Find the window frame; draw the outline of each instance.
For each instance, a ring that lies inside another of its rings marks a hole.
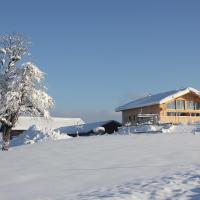
[[[167,104],[166,108],[170,110],[171,108],[171,110],[175,110],[176,108],[176,101],[174,100],[168,103]]]
[[[195,104],[197,104],[193,101],[187,101],[187,109],[190,110],[197,110],[195,108]]]
[[[185,101],[183,100],[176,100],[176,110],[185,110]],[[183,103],[183,104],[182,105],[182,103]],[[179,108],[179,106],[180,106],[180,107]],[[182,106],[183,106],[183,107],[182,108]]]

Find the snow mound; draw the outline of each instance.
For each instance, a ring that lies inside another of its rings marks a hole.
[[[18,146],[28,144],[33,144],[39,142],[45,142],[55,140],[60,140],[72,138],[66,134],[63,134],[58,131],[48,130],[49,129],[41,130],[37,129],[36,125],[29,128],[29,129],[18,136],[14,137],[11,142],[11,146]]]
[[[176,127],[174,126],[176,125],[167,124],[163,126],[161,130],[163,134],[164,133],[170,133],[175,132]]]
[[[134,126],[125,127],[125,126],[119,128],[119,130],[117,134],[125,134],[144,133],[158,133],[183,134],[181,133],[190,134],[200,134],[200,124],[198,123],[193,123],[189,124],[180,124],[176,125],[168,124],[152,125],[146,124],[142,124]]]

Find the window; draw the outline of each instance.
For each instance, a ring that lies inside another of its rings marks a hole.
[[[167,112],[167,116],[176,116],[176,113],[174,112]]]
[[[187,101],[187,109],[192,110],[200,110],[200,103],[191,101]]]
[[[173,101],[167,104],[167,109],[175,109],[176,108],[175,101]]]
[[[194,109],[196,110],[200,110],[200,103],[195,102],[194,105]]]
[[[191,116],[194,117],[199,117],[200,115],[200,113],[191,113]]]
[[[130,115],[128,118],[129,122],[131,122],[132,121],[132,117]]]
[[[177,116],[188,116],[188,114],[186,113],[177,112],[176,115]]]
[[[185,108],[185,101],[183,100],[177,100],[176,103],[176,109],[180,110],[184,110]]]
[[[188,113],[178,112],[167,112],[167,116],[177,116],[179,117],[184,116],[189,116],[189,114]]]
[[[187,101],[187,109],[192,110],[194,110],[196,105],[197,104],[192,101]]]

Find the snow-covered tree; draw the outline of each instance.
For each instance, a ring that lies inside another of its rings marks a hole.
[[[0,123],[2,124],[3,134],[3,143],[2,150],[8,150],[11,133],[12,129],[15,125],[20,115],[44,116],[47,117],[49,116],[49,110],[53,105],[53,99],[46,93],[46,89],[44,85],[44,73],[35,65],[31,62],[22,63],[23,60],[26,60],[26,56],[30,53],[28,53],[29,41],[25,37],[19,34],[11,34],[9,35],[0,36]]]

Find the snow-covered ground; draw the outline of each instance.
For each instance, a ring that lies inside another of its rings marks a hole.
[[[40,129],[35,126],[31,126],[27,131],[25,131],[21,134],[17,136],[13,137],[13,138],[10,143],[10,146],[13,147],[19,146],[22,145],[27,145],[34,144],[40,142],[47,142],[56,140],[60,140],[72,138],[66,134],[60,133],[57,129],[57,131],[50,129]],[[2,147],[3,142],[2,139],[2,133],[0,133],[0,150]]]
[[[179,127],[177,133],[171,133],[123,135],[110,135],[73,138],[66,140],[52,141],[30,145],[24,145],[12,148],[7,152],[0,152],[0,199],[5,200],[11,200],[15,199],[26,200],[121,200],[162,200],[177,199],[184,200],[189,199],[196,200],[200,199],[200,135],[189,132],[189,127],[185,133],[186,127]]]

